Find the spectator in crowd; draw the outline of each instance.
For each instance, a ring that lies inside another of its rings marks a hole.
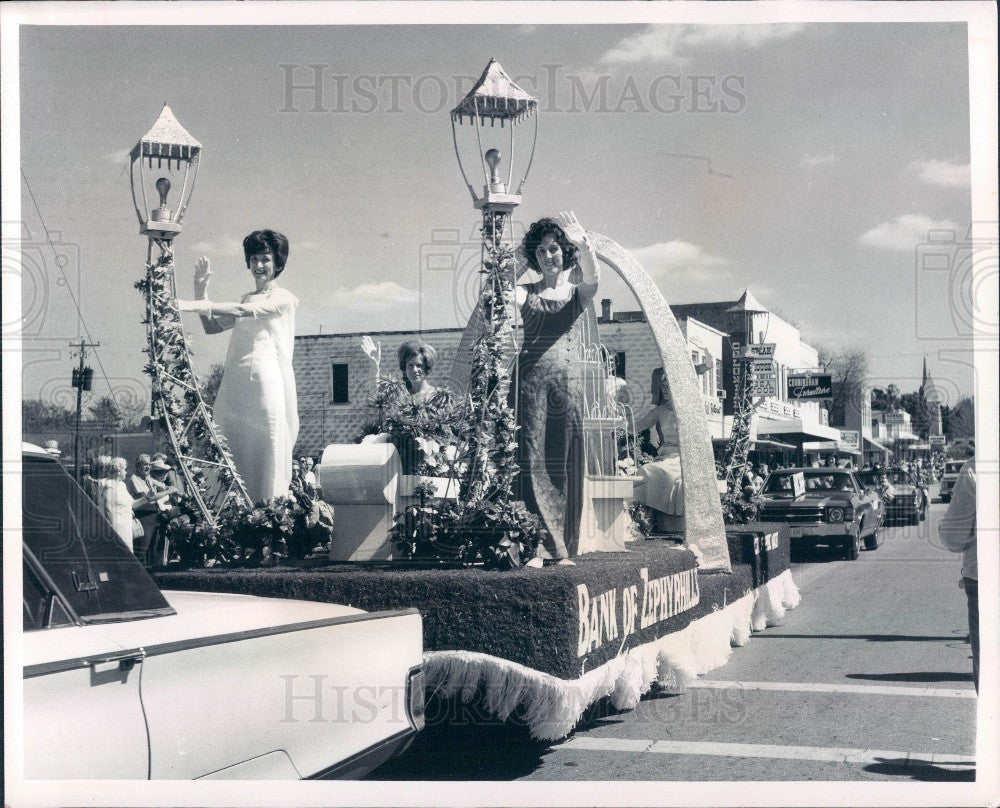
[[[316,486],[316,477],[313,471],[314,462],[312,457],[308,456],[304,456],[301,461],[301,465],[302,477],[305,488],[308,493],[312,494]]]
[[[975,458],[970,458],[963,466],[954,487],[947,511],[939,524],[939,534],[942,541],[949,550],[963,553],[960,584],[967,596],[969,636],[973,659],[973,676],[975,687],[978,693],[979,671],[979,634],[978,579],[976,522],[976,479]]]
[[[150,477],[162,487],[162,491],[166,496],[158,500],[157,507],[158,511],[155,531],[149,546],[150,565],[154,567],[164,567],[169,559],[170,549],[167,533],[167,528],[171,521],[182,514],[179,504],[182,498],[183,487],[176,472],[170,464],[166,454],[158,453],[153,456],[150,468]]]
[[[135,539],[134,552],[143,564],[148,566],[150,562],[149,551],[161,512],[170,508],[167,486],[154,478],[152,474],[152,460],[149,454],[142,453],[135,458],[134,472],[126,481],[128,493],[139,503],[135,508],[135,514],[142,526],[143,535]]]
[[[99,504],[117,534],[133,552],[138,554],[136,547],[143,548],[143,537],[135,535],[136,511],[153,501],[145,497],[133,498],[126,484],[127,462],[124,458],[118,457],[101,456],[98,460],[98,464],[104,475],[100,480],[99,491]]]
[[[61,453],[57,440],[49,440],[45,442],[43,449],[49,454],[52,455],[58,459],[61,455]]]

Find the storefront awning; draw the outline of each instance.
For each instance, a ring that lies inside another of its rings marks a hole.
[[[751,450],[778,451],[794,451],[798,448],[796,445],[772,439],[757,438],[751,440]],[[713,444],[718,445],[724,445],[729,443],[730,438],[713,438]]]
[[[776,435],[786,440],[792,441],[797,444],[807,441],[839,441],[840,433],[837,428],[815,423],[803,423],[802,419],[796,418],[773,420],[760,418],[756,423],[756,431],[758,435],[768,437]]]
[[[873,438],[863,437],[864,444],[864,448],[866,452],[876,451],[881,452],[891,452],[891,450]]]
[[[855,456],[860,456],[861,452],[857,449],[837,441],[814,441],[812,442],[804,442],[802,446],[803,451],[824,452],[831,452]]]

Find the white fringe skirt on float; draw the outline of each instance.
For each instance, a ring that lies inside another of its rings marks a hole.
[[[424,673],[428,694],[470,702],[482,693],[482,708],[502,722],[516,712],[536,740],[556,741],[570,734],[589,705],[608,696],[617,710],[634,709],[655,680],[667,693],[683,693],[698,676],[723,666],[729,659],[732,647],[746,645],[752,632],[782,624],[786,610],[797,607],[801,596],[788,570],[724,607],[695,620],[685,628],[629,650],[574,680],[565,680],[504,659],[477,652],[461,651],[432,651],[424,654]]]

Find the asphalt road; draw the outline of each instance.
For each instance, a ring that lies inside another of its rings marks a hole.
[[[880,547],[851,562],[824,551],[793,552],[793,576],[802,594],[802,604],[787,616],[784,624],[754,635],[747,646],[734,649],[729,664],[701,678],[699,686],[678,697],[651,693],[631,712],[595,714],[567,740],[556,744],[533,744],[519,729],[430,729],[405,755],[374,773],[373,779],[441,780],[856,781],[971,781],[973,777],[975,705],[964,593],[958,586],[960,557],[938,546],[936,526],[946,506],[935,501],[926,521],[917,526],[883,526]]]

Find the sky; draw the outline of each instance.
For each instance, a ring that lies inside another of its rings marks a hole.
[[[584,225],[633,251],[672,304],[737,298],[747,286],[758,299],[796,325],[813,347],[866,349],[873,385],[917,389],[924,356],[948,403],[973,391],[968,273],[971,218],[969,73],[966,24],[957,22],[749,25],[445,25],[24,27],[20,36],[23,395],[71,405],[69,342],[81,334],[98,343],[94,397],[114,391],[126,403],[147,398],[141,294],[132,287],[144,270],[146,250],[131,203],[127,152],[154,123],[164,102],[203,147],[202,165],[176,250],[178,294],[190,297],[194,263],[201,254],[213,261],[212,300],[233,300],[252,288],[240,247],[244,234],[265,226],[287,233],[292,249],[281,282],[300,299],[297,334],[464,326],[474,297],[478,218],[454,157],[449,112],[493,56],[539,103],[537,151],[512,225],[517,236],[534,218],[573,209]],[[187,329],[199,373],[224,358],[227,338],[204,336],[193,317]],[[607,272],[598,296],[613,298],[616,310],[636,305]],[[515,129],[515,178],[524,167],[530,124]],[[460,129],[465,158],[478,159],[469,124]]]

